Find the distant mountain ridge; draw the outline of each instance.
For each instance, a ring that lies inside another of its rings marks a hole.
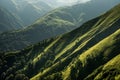
[[[24,27],[23,26],[19,19],[16,17],[11,13],[5,9],[1,7],[0,8],[0,33],[9,31],[14,30],[20,29]]]
[[[37,21],[37,18],[39,18],[49,11],[53,9],[50,5],[42,1],[36,2],[38,3],[33,3],[33,4],[28,1],[30,0],[1,0],[0,3],[0,5],[4,8],[5,8],[10,12],[17,16],[18,18],[19,16],[19,18],[22,22],[22,23],[25,27],[32,24],[36,19]]]

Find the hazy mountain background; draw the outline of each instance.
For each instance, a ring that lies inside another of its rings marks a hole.
[[[0,3],[0,5],[4,7],[5,8],[18,17],[19,17],[19,18],[22,22],[24,26],[27,26],[31,24],[38,18],[42,16],[49,11],[53,9],[53,7],[46,3],[42,1],[37,2],[33,3],[32,3],[28,0],[1,0]]]
[[[108,0],[99,0],[101,1],[97,0],[90,0],[92,1],[88,0],[70,0],[66,1],[60,0],[1,0],[0,3],[0,5],[4,8],[5,8],[10,12],[16,16],[21,20],[23,25],[26,26],[30,25],[36,20],[44,15],[48,12],[54,9],[59,7],[68,6],[68,5],[70,6],[74,4],[84,3],[89,2],[93,2],[91,3],[95,2],[96,6],[98,4],[102,4],[104,6],[104,4],[112,5],[110,6],[113,7],[117,2],[118,4],[119,0],[109,0],[109,4],[108,2],[107,4]],[[105,7],[104,7],[105,9],[109,9]],[[102,7],[99,7],[99,9],[102,8]]]
[[[0,33],[10,31],[11,30],[15,30],[23,28],[23,26],[21,22],[16,16],[12,14],[7,10],[4,8],[0,7]]]
[[[5,8],[10,12],[18,17],[19,17],[19,18],[22,22],[24,26],[26,26],[30,25],[36,20],[48,12],[56,8],[66,6],[69,4],[70,5],[72,5],[71,1],[70,3],[66,3],[62,1],[61,3],[59,0],[1,0],[0,3],[1,6]]]

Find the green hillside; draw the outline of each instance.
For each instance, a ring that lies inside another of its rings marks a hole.
[[[49,39],[44,40],[34,45],[32,45],[20,51],[14,52],[2,53],[1,51],[0,62],[0,71],[1,79],[4,80],[19,80],[30,80],[81,80],[119,80],[120,78],[120,64],[119,66],[120,60],[119,62],[120,54],[119,56],[120,50],[119,51],[120,45],[120,16],[120,5],[117,5],[109,11],[102,15],[85,23],[80,27],[68,33]]]
[[[0,51],[7,51],[16,50],[20,50],[24,48],[25,47],[38,42],[45,39],[58,35],[62,34],[68,31],[69,31],[75,27],[72,26],[76,26],[73,23],[63,20],[51,18],[51,20],[49,21],[43,21],[47,19],[44,18],[38,25],[37,23],[31,26],[28,27],[30,28],[27,28],[20,30],[9,32],[4,33],[0,34]]]
[[[98,68],[87,77],[86,76],[85,80],[95,79],[96,80],[100,79],[98,80],[104,80],[102,79],[107,80],[111,80],[109,79],[114,80],[119,80],[120,78],[120,63],[119,58],[120,60],[120,54],[118,55],[109,61],[105,64],[101,66]]]
[[[0,8],[0,33],[3,32],[7,31],[14,30],[22,28],[22,24],[21,24],[20,20],[11,13],[5,9],[1,7]]]
[[[26,47],[34,44],[45,39],[46,39],[69,32],[74,29],[75,29],[82,24],[90,19],[91,19],[101,14],[110,8],[114,5],[118,3],[116,2],[120,2],[115,0],[116,1],[111,0],[109,5],[105,2],[99,10],[98,8],[102,5],[98,2],[103,2],[105,1],[101,1],[97,0],[97,1],[90,2],[82,4],[78,4],[71,6],[64,7],[58,8],[54,10],[49,12],[46,14],[41,18],[40,18],[35,22],[31,25],[24,29],[18,31],[8,32],[1,34],[0,35],[0,51],[13,51],[20,50]],[[24,9],[23,12],[27,12],[23,14],[27,14],[28,11],[29,13],[28,19],[29,18],[33,19],[34,16],[29,17],[31,14],[34,15],[33,13],[38,10],[34,9],[35,7],[36,9],[35,5],[33,8],[33,5],[25,5],[21,7],[26,7],[22,9]],[[26,15],[23,16],[24,20],[26,20]],[[27,7],[28,8],[27,11],[24,11]],[[31,11],[31,9],[35,10],[35,11]],[[36,2],[37,6],[40,6],[38,5]],[[114,3],[114,4],[111,3],[115,2]],[[29,12],[30,11],[32,12]]]

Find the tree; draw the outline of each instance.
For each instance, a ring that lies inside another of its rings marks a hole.
[[[14,79],[14,75],[12,74],[11,73],[8,77],[7,76],[5,80],[13,80]]]
[[[16,74],[15,79],[16,80],[29,80],[29,78],[24,75],[26,74]]]

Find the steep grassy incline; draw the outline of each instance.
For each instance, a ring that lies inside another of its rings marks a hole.
[[[120,60],[120,54],[118,55],[105,64],[96,69],[96,70],[87,77],[86,76],[85,80],[95,79],[93,80],[104,80],[102,79],[107,80],[111,80],[109,79],[114,80],[119,80],[120,78],[120,63],[119,58]]]
[[[14,30],[22,28],[22,24],[21,24],[20,20],[11,13],[5,9],[1,7],[0,8],[0,33],[3,32],[7,31]]]
[[[105,2],[102,6],[100,5],[105,1],[103,0],[101,1],[97,0],[95,1],[94,1],[82,4],[78,4],[71,6],[59,8],[49,12],[50,13],[45,14],[42,18],[38,19],[34,24],[23,30],[11,32],[1,34],[0,37],[0,51],[9,51],[14,50],[12,51],[19,50],[20,50],[28,46],[48,38],[63,34],[64,33],[68,32],[76,28],[85,22],[95,17],[109,9],[114,5],[117,4],[118,0],[116,1],[117,0],[112,1],[114,0],[108,1],[110,2],[109,4]],[[33,8],[36,8],[34,5],[36,4],[37,8],[38,7],[41,2],[40,3],[36,3],[33,5],[34,4],[28,3],[27,5],[27,1],[25,4],[24,0],[23,0],[24,6],[20,6],[16,6],[19,8],[20,7],[20,11],[22,7],[23,12],[25,12],[20,14],[26,14],[24,15],[20,15],[23,16],[22,19],[27,20],[28,18],[30,20],[33,19],[34,15],[40,15],[35,13],[37,10]],[[20,5],[22,2],[22,1],[20,1]],[[16,4],[18,3],[15,0]],[[30,14],[31,15],[33,16],[30,17]],[[29,12],[29,16],[28,13],[26,13]],[[99,7],[101,6],[101,8]],[[32,12],[31,10],[32,8]],[[30,4],[32,5],[29,5]],[[27,11],[26,10],[27,8]],[[36,14],[33,14],[34,13]],[[27,14],[27,17],[26,15]]]
[[[54,47],[51,47],[50,51],[53,51],[50,53],[54,53],[55,56],[53,60],[52,61],[53,65],[52,65],[41,72],[32,78],[31,80],[41,79],[41,80],[45,79],[45,80],[49,79],[53,80],[59,77],[60,79],[61,80],[61,78],[65,80],[81,80],[85,78],[88,75],[95,69],[105,63],[111,59],[116,55],[119,54],[120,50],[119,51],[120,46],[117,44],[120,44],[120,40],[119,36],[120,34],[120,30],[118,30],[120,28],[119,21],[120,16],[118,13],[120,12],[116,10],[118,10],[120,6],[115,7],[115,8],[103,15],[98,18],[99,19],[94,26],[91,27],[89,24],[89,27],[86,32],[86,33],[81,36],[80,35],[81,30],[82,26],[78,29],[77,28],[76,31],[73,31],[75,35],[76,36],[74,36],[69,33],[66,36],[62,37],[60,42],[56,43]],[[118,31],[110,36],[108,37],[107,36],[116,31],[117,29]],[[36,59],[35,62],[33,59],[33,64],[36,63]],[[113,18],[113,16],[116,15],[116,19],[115,17]],[[41,60],[41,57],[38,57],[38,59],[40,58]],[[87,26],[84,26],[85,30],[86,28],[85,27]],[[76,32],[79,30],[79,33]],[[55,47],[56,45],[57,47],[57,48]],[[96,61],[96,63],[93,62]],[[57,44],[60,43],[62,44]],[[105,38],[106,36],[107,38]],[[103,39],[105,40],[102,40]],[[77,57],[79,58],[76,58]]]
[[[1,78],[2,80],[11,78],[14,79],[18,79],[23,78],[27,79],[29,78],[32,80],[81,80],[86,79],[88,80],[92,78],[93,79],[106,79],[110,78],[110,79],[114,78],[119,79],[119,74],[120,76],[119,69],[119,65],[115,64],[113,67],[109,68],[108,67],[111,63],[115,63],[118,58],[119,58],[120,48],[120,20],[120,5],[116,6],[106,13],[94,19],[87,22],[77,29],[70,32],[57,37],[45,40],[39,43],[26,48],[21,51],[17,52],[1,53],[0,60],[1,61],[0,72]],[[111,69],[115,73],[111,74],[110,75]],[[103,71],[106,70],[105,72]],[[119,64],[119,60],[118,63]]]

